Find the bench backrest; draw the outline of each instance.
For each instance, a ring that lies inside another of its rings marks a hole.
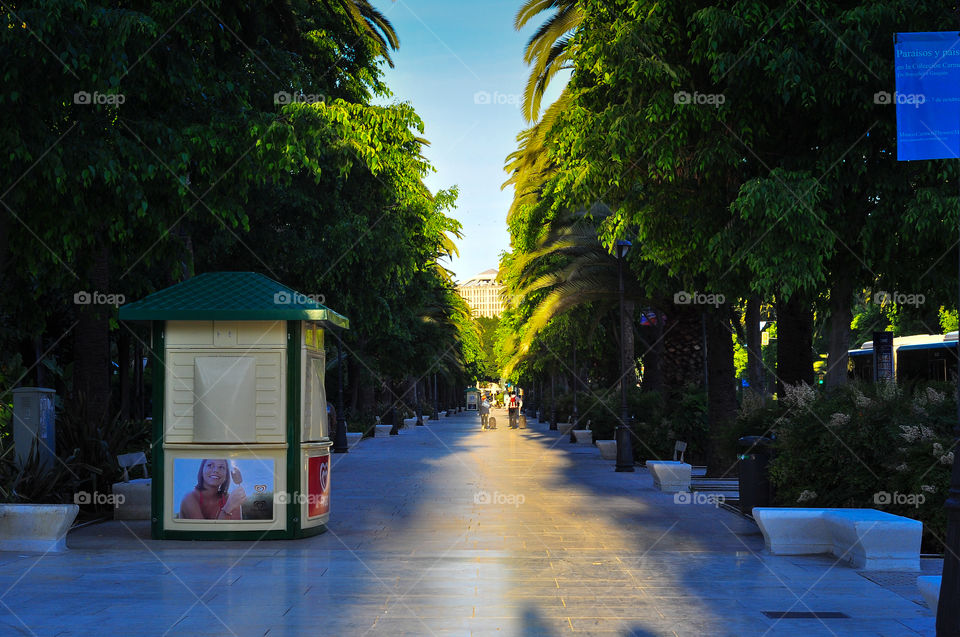
[[[687,447],[687,442],[676,441],[675,445],[673,461],[684,462],[684,453]]]
[[[137,452],[133,453],[123,454],[117,456],[118,465],[123,469],[123,481],[128,483],[130,479],[128,469],[142,464],[145,479],[149,477],[146,457],[144,452]]]

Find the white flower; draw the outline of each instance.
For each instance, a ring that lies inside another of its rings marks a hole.
[[[794,385],[784,384],[784,394],[783,401],[789,407],[805,407],[813,403],[818,393],[813,388],[802,381]]]
[[[914,442],[920,438],[921,432],[919,427],[906,425],[901,425],[900,428],[902,431],[901,436],[908,442]]]
[[[859,389],[855,389],[854,398],[855,403],[858,407],[863,408],[869,407],[873,405],[873,401],[864,395]]]
[[[935,435],[932,429],[925,426],[920,427],[921,436],[921,440],[927,440],[934,439]]]
[[[931,387],[926,387],[926,396],[927,400],[930,404],[937,405],[943,402],[946,398],[945,394],[937,391]]]
[[[897,466],[895,469],[898,472],[904,473],[909,471],[909,466],[904,462]]]
[[[797,500],[798,503],[801,503],[813,500],[817,498],[816,492],[809,490],[804,490],[800,495]]]
[[[936,489],[934,486],[930,485],[921,485],[921,490],[928,493],[935,493]]]
[[[941,456],[939,460],[941,464],[948,465],[952,465],[954,462],[954,452],[952,451],[946,454]]]
[[[893,400],[899,398],[901,394],[901,390],[894,379],[889,379],[885,381],[877,384],[877,391],[878,395],[882,400],[887,401]]]
[[[832,427],[845,426],[850,422],[850,416],[842,413],[837,412],[831,415],[828,425]]]
[[[938,442],[933,442],[933,455],[938,456],[943,455],[944,451],[942,444]]]

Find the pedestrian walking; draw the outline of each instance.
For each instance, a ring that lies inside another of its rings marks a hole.
[[[511,392],[508,401],[509,428],[516,429],[519,425],[519,402],[515,392]]]
[[[482,429],[487,429],[490,409],[490,404],[486,398],[480,404],[479,410],[481,421]]]

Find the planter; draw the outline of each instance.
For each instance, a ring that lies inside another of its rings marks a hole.
[[[592,430],[572,430],[577,444],[586,445],[593,445],[593,434]]]
[[[601,458],[608,460],[617,460],[617,444],[615,440],[599,440],[595,443],[600,451]]]
[[[558,423],[558,431],[561,436],[565,435],[569,435],[570,431],[573,429],[574,423]]]
[[[79,511],[78,504],[0,504],[0,550],[6,551],[51,552],[62,552],[67,550],[65,537]]]
[[[375,437],[388,437],[393,427],[390,425],[375,425]]]
[[[346,434],[348,449],[352,449],[361,441],[363,437],[363,433],[354,433],[348,432]]]

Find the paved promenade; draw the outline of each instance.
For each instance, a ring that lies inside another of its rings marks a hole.
[[[858,572],[827,557],[774,557],[764,553],[762,535],[753,523],[732,512],[706,504],[675,504],[673,496],[656,492],[646,471],[616,473],[593,446],[574,446],[541,423],[527,430],[507,430],[505,413],[496,413],[500,428],[481,432],[477,415],[454,417],[401,432],[401,436],[366,440],[348,454],[333,456],[331,525],[327,534],[299,541],[247,542],[150,541],[147,523],[108,522],[76,530],[68,536],[69,553],[44,556],[0,553],[0,635],[506,635],[898,635],[933,634],[934,616],[922,603],[910,576]],[[848,617],[831,619],[773,619],[764,611],[839,612]]]

